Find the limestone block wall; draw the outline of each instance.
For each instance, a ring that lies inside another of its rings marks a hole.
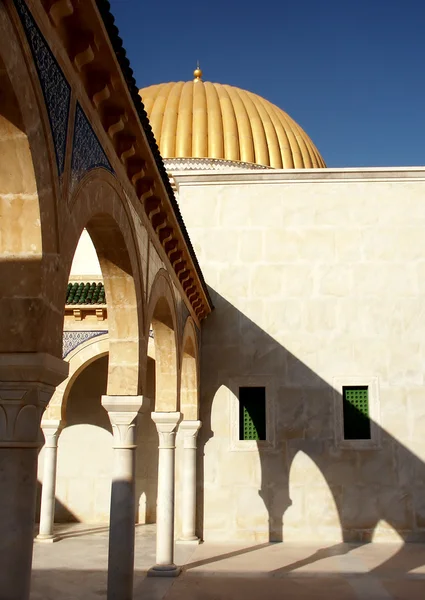
[[[174,174],[182,213],[216,307],[203,326],[201,380],[201,418],[204,423],[199,435],[199,529],[205,540],[339,540],[425,539],[425,170],[327,171],[313,176],[310,172],[246,174]],[[342,385],[369,385],[373,427],[372,443],[345,442],[341,439]],[[248,385],[266,386],[267,442],[240,442],[238,438],[238,387]]]

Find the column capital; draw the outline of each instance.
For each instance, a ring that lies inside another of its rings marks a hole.
[[[42,419],[41,424],[41,428],[43,432],[45,439],[45,448],[50,447],[57,447],[58,439],[61,432],[65,424],[62,420]]]
[[[198,433],[202,425],[202,422],[198,420],[184,420],[180,423],[179,430],[182,435],[184,443],[184,448],[196,449],[197,446],[196,443]]]
[[[38,448],[40,444],[40,423],[43,412],[51,398],[57,385],[67,377],[69,368],[69,363],[46,353],[11,353],[9,354],[0,354],[0,447]]]
[[[114,448],[129,449],[133,449],[136,447],[135,442],[135,429],[138,415],[148,411],[150,404],[150,400],[145,396],[140,395],[136,396],[118,396],[102,395],[102,406],[106,409],[113,428],[114,444]]]
[[[152,420],[155,422],[158,432],[169,433],[174,433],[182,419],[182,413],[178,412],[152,412],[151,415]]]
[[[151,402],[147,396],[141,395],[128,396],[106,395],[102,395],[101,402],[103,407],[106,409],[108,413],[119,414],[119,413],[126,414],[135,414],[148,412]]]
[[[182,413],[178,412],[152,412],[151,417],[156,425],[159,436],[159,449],[175,449],[175,438],[178,426],[182,418]]]
[[[179,429],[181,431],[186,434],[190,435],[194,433],[197,434],[202,426],[202,422],[199,420],[187,420],[183,419],[180,424]]]

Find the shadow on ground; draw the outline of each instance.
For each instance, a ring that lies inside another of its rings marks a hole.
[[[177,562],[185,565],[179,578],[147,578],[146,574],[154,553],[154,529],[150,528],[145,535],[142,530],[136,537],[136,558],[134,584],[134,597],[146,600],[256,600],[263,597],[273,600],[280,600],[284,597],[308,600],[335,598],[339,600],[423,600],[425,587],[425,566],[408,573],[406,569],[406,554],[400,556],[395,545],[387,544],[369,544],[365,545],[341,544],[319,548],[297,544],[264,544],[247,547],[206,544],[189,549],[177,546]],[[94,534],[85,540],[77,539],[58,542],[54,558],[52,548],[45,550],[37,547],[33,575],[31,600],[93,600],[106,597],[106,558],[107,538],[106,534]],[[425,544],[409,545],[421,564],[425,564]],[[82,567],[84,560],[90,568]]]

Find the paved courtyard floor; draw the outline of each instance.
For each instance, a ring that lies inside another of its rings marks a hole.
[[[284,600],[293,598],[299,600],[425,600],[425,544],[368,544],[361,546],[350,544],[318,545],[294,544],[262,544],[254,545],[205,543],[195,547],[176,544],[176,563],[183,566],[182,574],[176,579],[146,578],[146,571],[154,564],[155,550],[155,525],[136,527],[136,546],[134,600]],[[31,600],[98,600],[106,597],[108,529],[83,526],[74,526],[64,530],[63,539],[55,544],[35,544],[34,555]]]

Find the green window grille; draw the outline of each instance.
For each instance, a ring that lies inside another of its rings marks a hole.
[[[239,400],[240,404],[239,421],[240,425],[239,430],[239,440],[266,440],[266,408],[265,387],[239,387]]]
[[[349,440],[362,440],[371,439],[371,433],[369,411],[368,386],[343,386],[343,411],[344,433],[344,439]]]

